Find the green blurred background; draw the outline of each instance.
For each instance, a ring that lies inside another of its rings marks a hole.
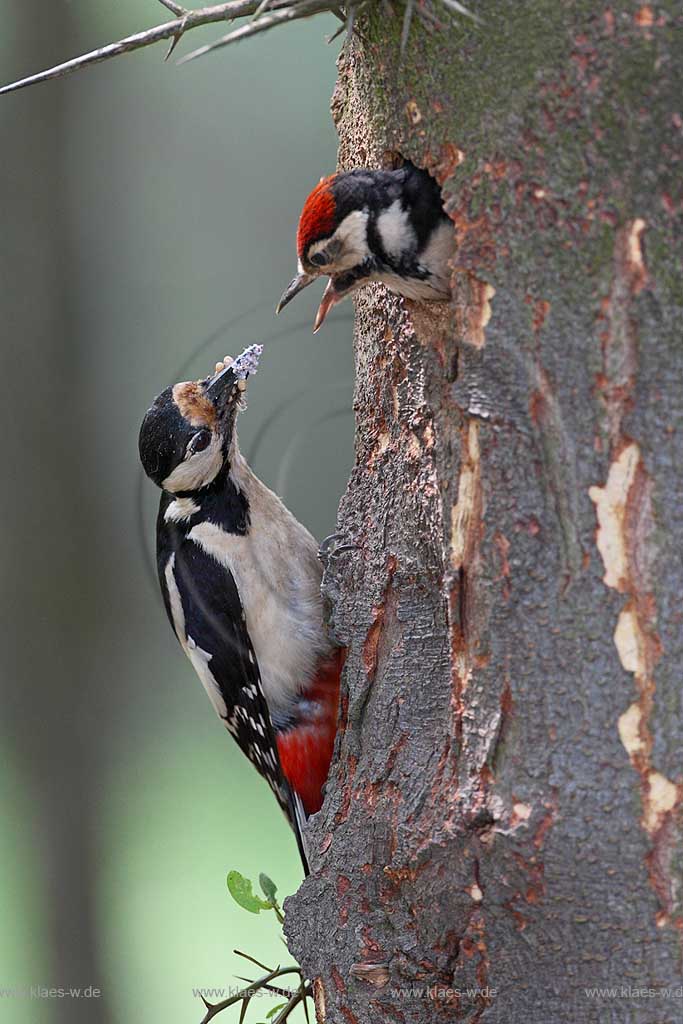
[[[158,491],[140,480],[137,459],[138,423],[154,396],[173,380],[206,375],[215,359],[255,341],[269,341],[241,423],[241,446],[262,478],[277,491],[319,539],[330,533],[353,457],[351,307],[341,307],[317,340],[309,329],[321,288],[310,289],[276,322],[272,308],[295,270],[294,233],[301,202],[320,176],[335,169],[336,141],[329,113],[337,48],[324,45],[337,23],[318,20],[262,36],[180,69],[162,63],[163,45],[0,100],[0,304],[3,362],[2,697],[0,989],[26,985],[99,987],[101,999],[0,997],[0,1021],[10,1024],[131,1024],[138,1021],[192,1024],[204,1013],[192,988],[230,986],[245,967],[231,952],[235,945],[270,962],[286,959],[274,919],[250,916],[231,903],[224,885],[228,868],[271,874],[285,896],[301,879],[295,844],[268,791],[220,727],[198,681],[173,638],[145,558],[143,540],[151,547]],[[4,83],[171,16],[152,0],[0,0],[0,76]],[[215,28],[185,38],[180,53],[221,32]],[[272,1002],[260,1001],[252,1020],[261,1020]]]

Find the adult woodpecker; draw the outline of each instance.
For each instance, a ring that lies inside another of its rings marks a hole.
[[[250,469],[239,449],[235,427],[248,377],[256,368],[263,346],[252,345],[235,360],[217,364],[215,374],[202,381],[180,383],[166,389],[147,412],[140,431],[139,448],[144,471],[162,490],[157,525],[158,572],[166,611],[179,642],[191,662],[220,718],[254,766],[267,780],[295,832],[305,869],[307,862],[301,827],[307,816],[320,809],[334,743],[343,652],[332,645],[325,632],[320,591],[321,571],[315,539]]]
[[[453,224],[443,210],[441,191],[436,181],[425,171],[408,164],[395,170],[350,170],[322,179],[306,200],[299,220],[297,236],[298,273],[285,290],[276,309],[277,314],[303,289],[320,276],[330,277],[314,322],[314,334],[318,331],[333,306],[371,281],[381,281],[393,292],[411,299],[423,301],[443,301],[450,297],[450,259],[456,250]]]

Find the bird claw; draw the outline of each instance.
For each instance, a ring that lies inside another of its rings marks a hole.
[[[348,541],[348,534],[337,532],[325,538],[321,543],[319,547],[318,556],[325,569],[327,569],[331,560],[348,551],[358,549],[358,545]]]

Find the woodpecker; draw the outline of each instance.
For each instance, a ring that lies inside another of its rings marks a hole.
[[[320,276],[330,277],[314,322],[314,334],[319,330],[332,307],[371,281],[380,281],[397,294],[419,301],[444,301],[450,297],[450,259],[456,250],[453,224],[443,210],[441,191],[436,181],[424,170],[407,164],[395,170],[351,170],[323,178],[306,199],[299,221],[297,235],[298,271],[284,292],[276,309],[277,314],[303,289]]]
[[[257,770],[267,780],[295,833],[305,870],[308,863],[301,829],[306,817],[320,809],[335,738],[343,649],[334,646],[325,634],[320,586],[322,570],[316,543],[309,532],[255,475],[240,452],[235,428],[249,373],[255,372],[263,346],[251,345],[234,361],[226,358],[205,381],[179,383],[162,391],[144,417],[139,438],[140,459],[146,473],[162,490],[157,523],[157,565],[164,604],[174,632],[223,723]]]

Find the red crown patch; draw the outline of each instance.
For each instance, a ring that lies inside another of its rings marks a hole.
[[[299,222],[297,234],[297,251],[301,260],[311,242],[331,234],[335,227],[335,202],[331,186],[337,175],[332,175],[322,179],[309,195],[303,207]]]

